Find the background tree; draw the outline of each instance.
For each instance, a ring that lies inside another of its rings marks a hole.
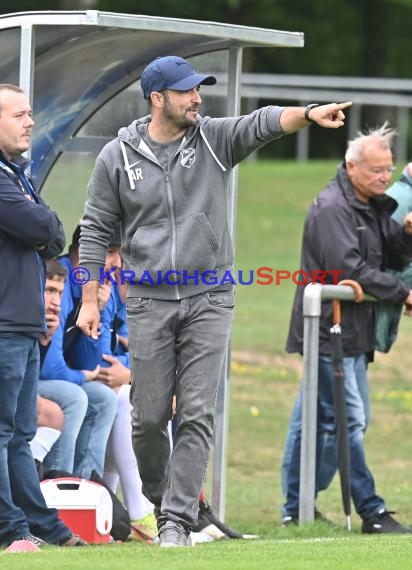
[[[294,31],[305,32],[305,50],[287,49],[255,50],[254,55],[247,60],[250,70],[263,72],[388,77],[411,77],[412,43],[410,39],[410,24],[412,16],[412,0],[310,0],[220,0],[209,0],[205,2],[196,2],[190,0],[84,0],[14,0],[12,7],[4,2],[0,8],[0,13],[36,10],[94,9],[118,12],[214,21]]]
[[[410,24],[412,17],[412,0],[320,0],[225,0],[209,0],[205,3],[191,0],[83,0],[38,1],[30,0],[14,0],[12,9],[6,4],[2,4],[0,12],[43,10],[94,9],[124,13],[206,20],[292,31],[301,31],[305,33],[305,45],[303,49],[268,48],[245,50],[244,71],[254,72],[346,76],[411,78],[412,44],[410,37]],[[387,108],[364,107],[362,118],[363,124],[376,124],[387,118],[391,118],[391,110]],[[317,156],[336,156],[338,150],[332,145],[323,142],[321,132],[313,132],[317,143],[311,146]],[[293,153],[293,141],[282,146],[282,152]],[[343,149],[345,133],[342,131],[340,145]]]

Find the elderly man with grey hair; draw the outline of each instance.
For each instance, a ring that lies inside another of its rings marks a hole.
[[[356,280],[366,293],[378,299],[406,305],[407,313],[412,307],[412,291],[395,274],[384,271],[388,268],[401,270],[412,257],[412,214],[407,215],[402,226],[390,217],[398,205],[395,200],[385,194],[394,169],[391,147],[395,132],[385,124],[380,127],[358,135],[348,143],[344,163],[339,166],[336,175],[309,208],[304,228],[300,268],[304,271],[322,270],[326,272],[340,270],[341,279]],[[366,463],[364,448],[364,436],[369,414],[368,405],[367,365],[373,360],[378,306],[375,302],[351,303],[342,303],[342,336],[351,464],[351,492],[356,511],[362,519],[362,533],[408,533],[412,530],[396,521],[386,507],[383,499],[376,494],[374,479]],[[326,486],[325,482],[330,475],[330,439],[335,434],[335,415],[332,390],[332,353],[330,335],[332,320],[332,302],[323,302],[320,323],[318,392],[316,493]],[[300,474],[299,469],[301,437],[300,397],[298,397],[289,432],[282,469],[286,498],[283,508],[283,525],[298,523]],[[298,285],[295,296],[286,350],[303,354],[303,301],[304,287]]]

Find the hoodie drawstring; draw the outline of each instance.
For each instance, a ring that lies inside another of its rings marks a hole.
[[[123,156],[125,167],[129,180],[130,189],[135,191],[136,187],[133,178],[131,169],[130,164],[128,159],[124,142],[120,139],[120,144]]]

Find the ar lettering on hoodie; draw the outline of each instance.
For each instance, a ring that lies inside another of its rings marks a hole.
[[[140,167],[136,167],[134,168],[130,168],[130,171],[131,177],[134,181],[143,180],[143,175],[142,170]]]

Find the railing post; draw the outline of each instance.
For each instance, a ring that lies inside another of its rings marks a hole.
[[[318,377],[319,322],[321,311],[321,298],[322,286],[318,284],[310,284],[305,288],[303,309],[304,321],[303,379],[302,390],[302,418],[300,472],[299,510],[299,523],[313,522],[314,518],[315,500],[314,496],[316,463],[316,429],[317,407]]]
[[[322,285],[315,283],[306,285],[303,298],[303,318],[304,324],[302,402],[301,439],[299,510],[299,524],[310,522],[314,521],[315,495],[316,452],[317,417],[318,373],[319,343],[319,326],[321,311],[321,301],[337,299],[349,301],[355,301],[355,293],[351,286],[345,285]],[[376,299],[365,294],[364,301],[376,301]]]

